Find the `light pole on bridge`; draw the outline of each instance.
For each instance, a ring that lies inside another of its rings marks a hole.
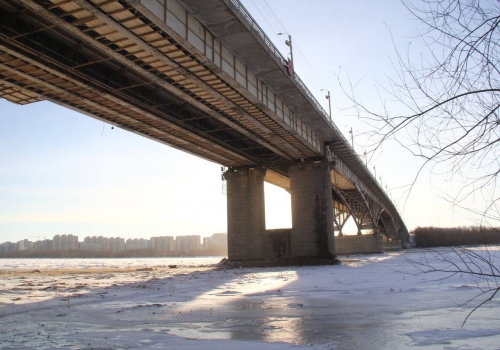
[[[324,97],[328,100],[329,108],[329,115],[330,121],[332,117],[331,112],[331,100],[330,91],[326,89],[320,89],[320,91],[327,91],[327,95]]]
[[[293,65],[293,54],[292,39],[290,34],[286,33],[278,33],[278,35],[288,35],[288,40],[285,40],[285,44],[290,48],[290,59]]]

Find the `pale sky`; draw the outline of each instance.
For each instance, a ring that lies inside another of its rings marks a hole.
[[[112,130],[110,125],[47,102],[18,106],[0,99],[0,242],[48,238],[56,234],[76,234],[80,240],[89,235],[118,236],[126,238],[192,234],[208,235],[226,231],[226,197],[222,192],[220,165],[214,164],[118,128]],[[403,50],[411,41],[413,50],[418,53],[417,24],[398,0],[375,1],[266,0],[280,21],[273,17],[264,0],[243,0],[244,4],[285,56],[289,50],[283,43],[285,37],[276,34],[285,31],[292,35],[296,71],[327,109],[327,101],[320,89],[331,90],[333,118],[338,127],[350,141],[348,130],[353,127],[356,149],[361,155],[365,149],[362,132],[367,130],[367,124],[344,110],[350,104],[340,91],[334,72],[341,71],[344,80],[348,72],[351,82],[359,82],[356,92],[366,103],[376,106],[379,102],[375,82],[385,83],[394,73],[393,62],[395,55],[389,27],[392,32],[396,46]],[[400,187],[412,183],[421,162],[395,144],[389,144],[367,164],[372,171],[376,165],[376,173],[393,197],[409,230],[419,226],[454,226],[476,224],[468,213],[452,207],[440,197],[458,192],[461,183],[448,177],[429,176],[430,169],[421,173],[408,200]],[[268,228],[291,227],[290,195],[283,190],[266,183],[266,220]],[[484,204],[480,198],[473,197],[467,204],[479,207]],[[351,223],[349,230],[356,231]]]

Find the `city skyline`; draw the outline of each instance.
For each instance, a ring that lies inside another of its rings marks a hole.
[[[87,236],[80,242],[79,237],[71,234],[54,235],[52,239],[46,239],[34,241],[23,239],[16,242],[0,242],[0,253],[9,253],[23,251],[78,251],[121,252],[135,250],[151,250],[169,252],[184,252],[186,253],[204,250],[223,249],[227,249],[227,233],[215,233],[210,236],[204,237],[196,235],[156,236],[148,239],[142,238],[130,238],[126,239],[121,237]]]

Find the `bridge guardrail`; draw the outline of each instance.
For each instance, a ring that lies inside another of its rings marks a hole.
[[[256,32],[261,36],[265,43],[277,57],[283,66],[288,69],[288,62],[285,58],[276,47],[262,29],[253,18],[246,10],[239,0],[230,0],[233,4]],[[300,77],[294,72],[294,79],[302,88],[315,105],[326,118],[342,138],[343,136],[339,129],[333,124],[329,115],[307,87]],[[344,137],[344,141],[348,142],[347,141]]]
[[[359,162],[367,171],[367,173],[375,183],[378,183],[376,179],[365,165],[362,160],[349,143],[342,133],[333,122],[328,114],[314,96],[299,76],[294,71],[294,79],[304,91],[320,112],[324,115],[326,119],[342,140],[350,149]],[[258,34],[263,40],[268,47],[278,59],[284,67],[288,68],[288,62],[276,47],[258,24],[248,12],[241,2],[238,0],[230,0],[232,4],[236,7],[241,14]],[[384,189],[380,186],[381,189],[389,200],[392,204],[392,202]]]

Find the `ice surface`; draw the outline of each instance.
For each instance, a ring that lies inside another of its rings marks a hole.
[[[472,315],[462,329],[461,324],[475,304],[463,304],[481,292],[477,287],[485,287],[493,281],[475,280],[466,275],[437,273],[421,274],[409,261],[430,261],[435,266],[446,268],[445,263],[435,259],[435,255],[419,250],[409,250],[402,253],[350,256],[342,266],[325,266],[218,270],[212,267],[221,258],[132,259],[0,259],[0,349],[190,349],[194,348],[213,349],[286,349],[290,348],[337,349],[406,349],[411,347],[477,349],[500,349],[500,301],[495,299]],[[152,267],[153,271],[136,271],[145,267]],[[168,269],[171,264],[179,265],[177,269]],[[438,250],[446,254],[450,250]]]

